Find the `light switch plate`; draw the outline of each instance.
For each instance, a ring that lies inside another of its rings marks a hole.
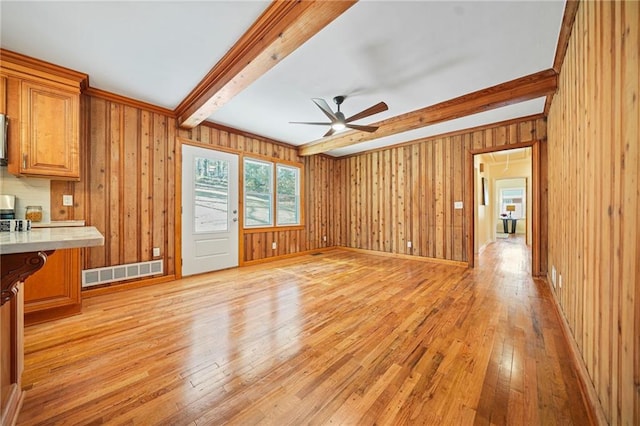
[[[454,204],[454,209],[463,209],[463,202],[461,201],[455,201]]]
[[[63,195],[63,206],[73,206],[73,196],[71,195]]]

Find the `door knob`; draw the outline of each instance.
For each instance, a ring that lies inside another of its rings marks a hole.
[[[237,210],[233,210],[233,214],[237,214]]]
[[[237,222],[238,220],[238,218],[233,218],[233,222]]]

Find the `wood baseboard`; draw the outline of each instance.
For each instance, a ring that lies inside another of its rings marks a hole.
[[[568,323],[563,313],[556,294],[547,277],[542,276],[536,278],[544,281],[548,287],[552,296],[555,312],[562,327],[563,335],[571,353],[572,363],[580,384],[583,401],[589,410],[590,423],[596,425],[608,425],[607,421],[596,391],[594,387],[583,360]]]
[[[330,246],[332,247],[324,247],[316,249],[303,251],[299,252],[276,256],[269,257],[250,261],[243,262],[240,266],[249,266],[279,260],[291,258],[310,254],[315,253],[323,252],[342,247]]]
[[[19,388],[20,385],[12,384],[8,387],[9,389],[8,396],[4,396],[6,400],[2,401],[5,405],[2,407],[4,411],[0,414],[0,425],[16,425],[17,421],[25,396],[25,391]],[[2,391],[6,391],[5,387]]]
[[[24,313],[24,325],[28,326],[55,320],[68,317],[75,315],[80,314],[82,309],[82,303],[79,303],[71,305],[63,306],[44,310]]]
[[[354,248],[342,246],[336,246],[335,248],[367,254],[382,256],[387,257],[397,258],[420,261],[444,264],[456,266],[465,267],[465,268],[469,266],[468,262],[458,261],[420,256],[396,253],[382,252],[373,250]]]

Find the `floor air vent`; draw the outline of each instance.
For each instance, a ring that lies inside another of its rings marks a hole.
[[[84,288],[96,285],[136,278],[154,275],[163,273],[163,259],[151,261],[120,265],[84,270],[82,272],[82,287]]]

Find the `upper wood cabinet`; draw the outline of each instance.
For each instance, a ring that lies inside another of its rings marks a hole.
[[[8,170],[11,174],[39,177],[45,177],[57,180],[80,180],[80,93],[87,85],[87,75],[0,49],[1,58],[0,73],[4,95],[0,101],[4,103],[0,108],[7,112],[9,123]]]

